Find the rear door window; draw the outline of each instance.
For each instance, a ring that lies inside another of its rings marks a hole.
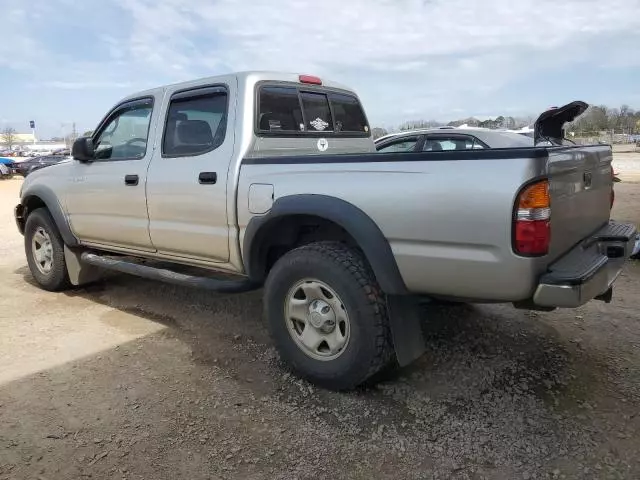
[[[195,91],[178,93],[172,97],[168,110],[162,148],[162,155],[171,157],[182,156],[195,156],[209,152],[219,147],[224,141],[226,134],[226,118],[228,95],[226,89],[219,87],[213,87]]]

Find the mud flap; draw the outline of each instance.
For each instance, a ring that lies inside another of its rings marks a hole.
[[[416,298],[411,296],[389,295],[387,299],[392,337],[397,360],[400,366],[404,366],[408,365],[420,357],[426,350],[426,346],[422,330],[420,316],[420,306]]]
[[[81,255],[82,251],[69,247],[65,245],[64,248],[65,261],[69,279],[72,285],[77,286],[81,286],[98,280],[102,278],[104,273],[103,270],[91,265],[85,263],[81,261]]]

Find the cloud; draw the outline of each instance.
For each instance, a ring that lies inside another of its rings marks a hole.
[[[127,82],[102,82],[98,81],[88,82],[66,81],[45,81],[34,84],[34,86],[42,86],[61,89],[77,90],[82,89],[98,89],[121,88],[131,88],[131,83]]]
[[[136,18],[136,27],[129,37],[129,55],[132,60],[166,72],[167,61],[175,66],[170,73],[177,78],[214,74],[220,71],[261,69],[299,71],[346,79],[369,99],[385,98],[403,110],[430,110],[436,116],[464,103],[463,98],[472,93],[477,99],[489,95],[514,81],[591,59],[594,46],[604,39],[621,45],[616,54],[621,57],[636,56],[634,45],[640,44],[640,0],[567,0],[560,2],[553,0],[491,0],[483,2],[453,0],[425,2],[421,0],[351,0],[346,6],[343,0],[291,1],[276,8],[271,0],[255,0],[240,3],[235,0],[119,0],[121,8]],[[388,112],[373,106],[374,116],[390,116]]]
[[[170,53],[195,66],[201,57],[218,56],[231,65],[252,68],[257,64],[270,68],[286,63],[295,68],[301,64],[367,66],[373,62],[400,65],[410,69],[424,67],[424,59],[439,55],[467,55],[488,50],[535,49],[549,51],[584,38],[614,32],[634,31],[640,25],[637,14],[640,3],[636,0],[612,0],[605,2],[590,0],[567,0],[561,3],[554,0],[493,0],[482,2],[463,0],[434,1],[429,3],[419,0],[351,0],[347,7],[342,0],[309,1],[299,0],[274,8],[272,0],[254,0],[240,4],[235,0],[220,0],[216,2],[205,0],[119,0],[121,7],[131,13],[138,22],[130,37],[131,53],[141,60],[156,60],[147,53],[157,50]],[[195,32],[201,37],[202,43],[197,47],[187,40]],[[214,45],[212,51],[207,43],[218,38],[224,39],[224,45]]]
[[[48,76],[44,83],[55,88],[144,88],[165,83],[239,70],[282,70],[313,73],[355,86],[367,103],[370,118],[395,120],[407,112],[423,112],[430,118],[477,109],[496,111],[514,105],[495,105],[496,98],[504,88],[532,78],[540,79],[540,85],[554,85],[553,72],[588,64],[588,68],[617,68],[631,63],[640,64],[636,46],[640,44],[640,0],[517,0],[486,0],[480,3],[461,0],[289,0],[276,4],[271,0],[115,0],[111,2],[87,0],[76,5],[69,0],[36,1],[25,9],[21,0],[3,0],[8,4],[3,36],[11,39],[12,60],[5,42],[0,45],[0,66],[16,69],[33,69]],[[58,35],[73,34],[76,24],[87,27],[65,46],[53,48],[39,32],[39,28],[56,28]],[[87,46],[91,51],[80,57],[74,50]]]

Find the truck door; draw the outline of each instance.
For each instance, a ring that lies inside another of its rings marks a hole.
[[[74,161],[64,194],[65,206],[73,233],[84,243],[147,251],[154,251],[149,234],[145,187],[147,168],[153,152],[153,141],[149,139],[150,126],[156,124],[157,114],[154,109],[155,98],[154,94],[141,98],[127,101],[117,106],[109,113],[98,127],[93,137],[95,160],[87,162]],[[162,99],[160,90],[156,97]]]
[[[229,99],[235,98],[236,83],[234,79],[227,84],[216,84],[184,89],[174,89],[167,92],[162,122],[164,130],[160,144],[156,150],[148,171],[147,197],[150,237],[159,254],[210,262],[227,262],[229,258],[229,232],[227,208],[227,196],[233,196],[235,192],[227,190],[227,176],[234,148],[234,110]]]

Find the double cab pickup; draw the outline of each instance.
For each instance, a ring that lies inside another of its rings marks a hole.
[[[611,301],[612,285],[632,251],[636,227],[610,221],[613,192],[611,147],[567,145],[562,140],[562,125],[586,108],[582,102],[542,115],[536,125],[536,141],[529,146],[377,153],[367,118],[358,96],[347,87],[309,75],[244,72],[160,87],[126,97],[108,112],[90,137],[79,138],[72,147],[73,158],[31,173],[24,181],[15,214],[32,276],[43,289],[57,291],[95,281],[105,269],[231,294],[263,288],[266,323],[279,353],[296,373],[327,389],[355,388],[391,363],[408,364],[425,351],[417,305],[422,299],[512,303],[521,308],[548,310],[559,307],[575,308],[593,299]]]

